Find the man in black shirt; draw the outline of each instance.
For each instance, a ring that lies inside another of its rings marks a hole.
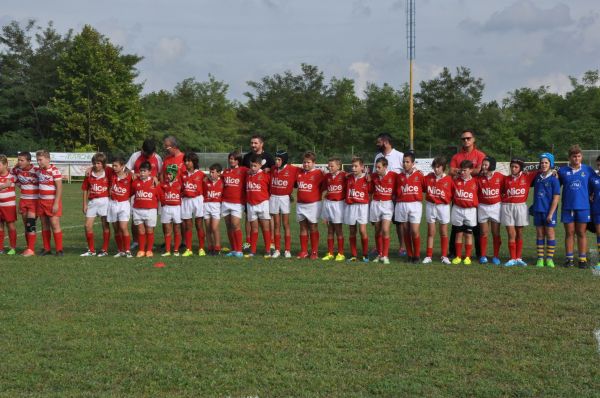
[[[262,166],[262,170],[268,173],[275,163],[274,158],[268,153],[264,149],[264,140],[262,136],[258,135],[252,135],[250,142],[251,151],[245,154],[242,161],[242,165],[249,168],[250,166],[250,159],[253,154],[260,155],[263,159]]]

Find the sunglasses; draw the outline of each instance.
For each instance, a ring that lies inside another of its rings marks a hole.
[[[461,137],[461,140],[466,141],[473,139],[473,137]]]

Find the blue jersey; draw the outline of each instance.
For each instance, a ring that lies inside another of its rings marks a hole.
[[[589,183],[591,178],[595,173],[593,169],[588,165],[582,164],[580,168],[575,172],[569,165],[560,168],[558,172],[560,182],[563,187],[562,196],[562,210],[590,210],[589,193]]]
[[[557,178],[551,174],[545,177],[541,173],[538,174],[533,183],[534,189],[534,194],[533,211],[535,212],[548,213],[551,207],[552,202],[555,195],[560,195],[560,184],[558,178]]]
[[[600,215],[600,175],[594,174],[590,180],[590,192],[593,196],[592,209],[592,214],[596,215]]]

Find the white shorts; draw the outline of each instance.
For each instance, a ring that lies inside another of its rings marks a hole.
[[[155,228],[157,221],[157,209],[153,209],[133,208],[133,224],[136,225],[144,224],[148,227]]]
[[[346,204],[344,211],[344,224],[348,225],[367,224],[369,221],[369,204]]]
[[[182,199],[181,212],[181,218],[185,220],[195,218],[202,218],[204,215],[203,196],[201,195],[194,198],[185,197]]]
[[[333,224],[339,224],[343,223],[343,219],[344,213],[345,203],[343,200],[337,201],[333,201],[325,199],[323,202],[321,216],[322,219],[329,222]]]
[[[444,225],[450,223],[450,204],[435,204],[430,202],[426,202],[426,222],[430,224],[438,222],[440,224]]]
[[[204,218],[220,219],[221,217],[221,202],[205,202],[204,205]]]
[[[110,200],[108,205],[107,220],[110,223],[116,222],[129,221],[131,213],[131,206],[129,201],[118,201]]]
[[[86,213],[86,218],[105,217],[107,216],[109,199],[110,198],[106,197],[99,198],[88,200],[88,207]]]
[[[164,224],[174,223],[175,224],[180,224],[182,219],[181,214],[181,206],[164,205],[161,209],[161,223]]]
[[[290,214],[290,199],[289,195],[271,195],[269,201],[269,210],[271,214]]]
[[[296,209],[297,211],[297,221],[300,222],[306,220],[310,223],[314,224],[318,223],[318,219],[321,212],[321,208],[322,206],[320,201],[316,202],[310,203],[297,203]]]
[[[468,208],[464,208],[454,205],[451,211],[451,221],[453,226],[463,226],[475,227],[477,224],[477,207]]]
[[[378,222],[384,220],[392,220],[394,213],[394,204],[391,200],[385,201],[378,201],[375,200],[370,203],[369,214],[369,222]]]
[[[256,205],[247,204],[247,221],[254,221],[258,219],[263,220],[269,220],[271,219],[269,211],[269,200],[266,200]]]
[[[485,223],[489,221],[494,221],[492,222],[500,223],[501,202],[494,204],[490,205],[486,204],[479,204],[478,209],[478,223]]]
[[[502,203],[501,205],[500,220],[502,225],[507,226],[525,226],[529,225],[528,218],[528,208],[526,203]]]
[[[243,205],[238,203],[225,202],[221,202],[221,216],[223,217],[231,215],[237,218],[242,218],[243,210]]]
[[[399,202],[395,204],[394,220],[397,222],[408,222],[414,224],[418,224],[421,222],[422,214],[422,202]]]

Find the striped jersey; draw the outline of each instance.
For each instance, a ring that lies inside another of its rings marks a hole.
[[[0,184],[11,183],[13,184],[10,187],[0,190],[0,207],[12,207],[16,206],[16,196],[14,184],[16,180],[13,174],[8,173],[5,175],[0,177]]]
[[[62,180],[62,175],[59,169],[52,164],[46,169],[41,168],[37,168],[37,176],[39,187],[39,199],[44,200],[54,200],[56,193],[56,181]]]
[[[23,169],[18,167],[14,167],[11,171],[11,174],[15,177],[16,181],[16,185],[18,185],[20,189],[20,196],[21,200],[37,200],[39,196],[39,192],[37,172],[37,167],[32,165],[27,169]]]

